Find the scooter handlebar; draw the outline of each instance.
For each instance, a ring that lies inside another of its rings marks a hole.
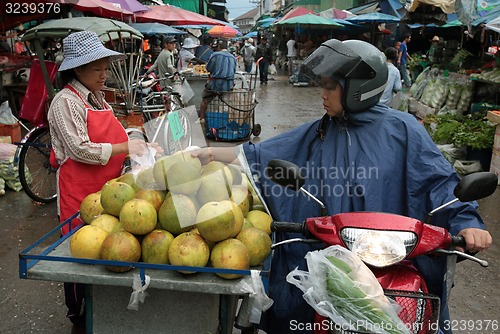
[[[271,230],[274,232],[289,232],[306,234],[306,228],[305,223],[280,222],[276,221],[272,221],[271,224]]]
[[[451,236],[451,246],[458,247],[460,247],[465,248],[466,246],[465,238],[462,236]]]

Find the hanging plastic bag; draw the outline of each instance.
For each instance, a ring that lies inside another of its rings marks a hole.
[[[12,113],[12,111],[7,100],[0,105],[0,124],[13,124],[17,123],[17,120]]]
[[[372,332],[375,327],[377,333],[394,334],[411,334],[406,326],[398,316],[396,308],[401,309],[398,304],[390,302],[385,295],[381,286],[374,275],[364,263],[353,253],[346,249],[339,246],[332,246],[323,250],[307,252],[306,257],[308,272],[296,269],[289,273],[286,278],[288,282],[295,285],[304,292],[303,297],[320,315],[327,317],[343,330],[351,330]]]
[[[482,166],[479,160],[456,160],[453,165],[454,169],[455,168],[456,172],[462,175],[466,175],[474,173],[483,171]]]
[[[277,71],[275,64],[270,64],[268,68],[268,74],[273,75],[274,75],[278,72]]]

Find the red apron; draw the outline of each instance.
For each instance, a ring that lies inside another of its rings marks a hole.
[[[124,153],[111,157],[106,165],[95,165],[79,162],[70,158],[60,165],[58,172],[58,177],[60,218],[60,222],[63,222],[80,209],[80,204],[87,195],[99,191],[105,183],[109,180],[120,176],[126,155]],[[78,93],[74,88],[69,85],[65,87],[68,88],[79,96],[85,106],[87,115],[87,128],[89,137],[91,142],[116,144],[128,141],[128,137],[122,125],[116,118],[111,108],[104,102],[107,109],[101,110],[93,109]],[[81,221],[78,217],[71,222],[73,227],[77,226]],[[62,234],[64,235],[69,232],[69,224],[63,227]]]

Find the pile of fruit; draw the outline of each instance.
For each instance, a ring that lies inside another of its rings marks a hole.
[[[206,65],[204,64],[200,64],[198,65],[193,65],[194,74],[197,75],[208,75],[209,73],[206,68]]]
[[[159,158],[153,166],[136,174],[129,173],[107,182],[99,192],[88,195],[81,203],[80,216],[85,223],[70,239],[70,250],[73,257],[131,262],[141,261],[149,263],[199,267],[208,266],[227,269],[246,270],[263,262],[271,252],[270,224],[271,220],[245,174],[235,165],[213,161],[203,166],[198,158],[193,158],[189,152],[180,152]],[[125,266],[105,266],[112,272],[124,272],[133,268]],[[227,279],[239,278],[241,274],[216,274]],[[191,271],[181,271],[187,274],[197,272],[195,268]]]

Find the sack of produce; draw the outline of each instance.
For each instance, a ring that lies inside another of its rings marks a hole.
[[[472,100],[473,94],[473,87],[472,82],[470,82],[463,85],[461,93],[460,98],[457,104],[456,109],[464,113],[469,111],[469,108]]]
[[[422,94],[420,100],[419,98],[420,102],[421,102],[426,105],[429,106],[434,93],[434,87],[436,80],[434,79],[430,79],[432,80],[428,80],[426,85],[425,86]]]
[[[287,281],[296,286],[304,292],[303,298],[321,315],[329,318],[338,326],[344,330],[368,331],[372,333],[375,328],[378,333],[397,334],[411,333],[397,314],[398,304],[392,303],[387,299],[381,286],[369,268],[352,252],[339,246],[332,246],[323,250],[308,252],[306,256],[308,272],[296,269],[287,275]]]
[[[446,108],[449,110],[457,109],[456,108],[459,100],[464,86],[463,85],[456,81],[451,81],[449,85],[449,92],[446,101]]]
[[[483,171],[482,166],[479,160],[456,160],[453,165],[453,166],[458,174],[465,175]]]
[[[456,148],[454,144],[446,144],[442,145],[437,145],[437,146],[444,156],[452,165],[454,164],[456,160],[464,160],[466,157],[467,152],[466,147],[457,147]]]
[[[449,79],[443,77],[438,79],[434,82],[433,89],[429,94],[429,101],[428,105],[432,107],[433,108],[437,109],[441,108],[446,101],[449,92],[449,88],[448,83]]]

